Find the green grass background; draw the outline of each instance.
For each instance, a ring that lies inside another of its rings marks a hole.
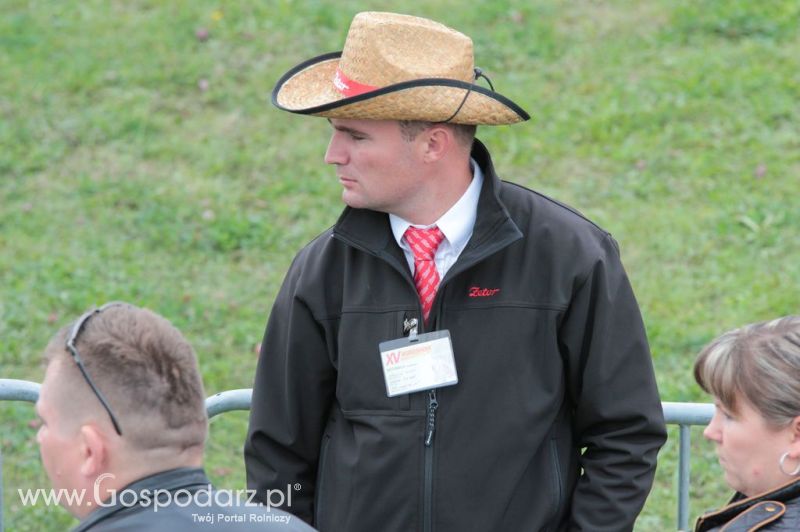
[[[475,2],[265,0],[261,2],[70,0],[0,0],[0,377],[42,381],[41,352],[52,333],[92,305],[119,298],[151,308],[171,319],[196,346],[208,393],[251,386],[257,356],[254,351],[288,263],[301,246],[334,222],[341,208],[339,184],[322,160],[330,129],[326,121],[283,114],[269,105],[270,90],[283,71],[313,55],[340,49],[353,14],[368,9],[400,11],[438,19],[474,37],[477,65],[484,68],[498,90],[528,109],[533,121],[512,127],[480,128],[478,136],[489,145],[501,176],[547,193],[578,208],[617,237],[649,331],[662,399],[670,401],[708,401],[691,379],[691,365],[698,348],[721,332],[746,323],[798,312],[800,289],[800,207],[800,4],[795,0],[756,2],[741,0],[515,0]],[[0,403],[5,525],[8,530],[60,530],[75,523],[61,508],[22,508],[15,489],[48,486],[38,458],[32,404]],[[218,487],[239,488],[245,484],[241,454],[247,414],[233,412],[212,420],[207,469]],[[673,429],[660,461],[654,488],[636,530],[675,530],[677,430]],[[692,516],[722,503],[727,495],[713,450],[693,429]],[[197,28],[207,28],[208,40],[197,39]]]

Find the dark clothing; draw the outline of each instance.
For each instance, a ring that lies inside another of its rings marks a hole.
[[[785,531],[795,532],[800,530],[800,480],[794,480],[779,488],[763,494],[748,498],[740,493],[736,493],[729,504],[721,509],[702,516],[698,519],[695,529],[696,532],[720,532],[723,528],[727,532],[744,532],[758,530],[774,532]]]
[[[450,330],[459,384],[437,389],[438,408],[432,407],[428,391],[388,398],[377,344],[406,335],[404,320],[420,317],[421,309],[408,263],[392,236],[387,214],[347,207],[336,225],[298,252],[269,318],[257,371],[245,457],[249,487],[261,490],[300,481],[303,489],[293,509],[323,531],[445,531],[630,530],[651,487],[657,452],[667,437],[642,320],[613,238],[576,212],[538,193],[498,180],[485,147],[477,140],[472,155],[485,175],[473,234],[466,248],[441,282],[426,330]],[[430,447],[424,444],[431,425],[434,429]]]
[[[95,510],[72,531],[77,532],[123,531],[176,532],[195,528],[203,530],[224,531],[234,531],[313,532],[311,528],[300,519],[274,507],[269,509],[263,506],[246,506],[247,495],[241,492],[241,503],[235,504],[236,492],[221,493],[213,488],[203,470],[199,468],[179,468],[151,475],[126,486],[103,504],[107,506]],[[277,494],[272,501],[277,504]]]

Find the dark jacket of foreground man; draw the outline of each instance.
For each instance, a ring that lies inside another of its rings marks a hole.
[[[300,482],[292,511],[324,531],[523,531],[556,530],[619,531],[631,529],[652,485],[657,452],[667,436],[641,315],[612,237],[570,208],[520,186],[498,180],[486,147],[476,140],[472,155],[485,173],[472,240],[441,282],[426,330],[450,330],[459,382],[437,390],[434,405],[428,392],[387,398],[378,344],[408,333],[403,323],[422,314],[412,276],[403,253],[393,239],[386,213],[346,208],[336,225],[305,247],[295,258],[270,315],[257,372],[245,456],[249,486],[262,492]]]

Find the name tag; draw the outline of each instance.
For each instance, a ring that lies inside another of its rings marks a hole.
[[[447,329],[379,343],[379,348],[388,397],[394,396],[456,384],[458,382],[450,334]]]

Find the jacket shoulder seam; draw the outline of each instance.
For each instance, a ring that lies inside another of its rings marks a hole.
[[[589,224],[602,233],[610,236],[609,232],[587,217],[575,208],[542,193],[517,183],[503,180],[501,180],[503,184],[518,188],[539,198],[576,216]]]

